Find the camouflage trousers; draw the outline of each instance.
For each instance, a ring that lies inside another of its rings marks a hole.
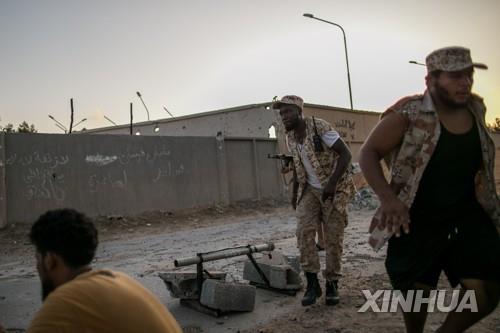
[[[347,200],[344,200],[344,193],[338,191],[333,202],[329,200],[324,203],[321,200],[322,191],[307,185],[297,208],[297,227],[296,231],[297,243],[300,253],[300,262],[303,272],[319,273],[321,267],[315,239],[317,230],[321,223],[323,223],[325,246],[325,254],[326,260],[323,275],[328,281],[337,280],[341,277],[341,259],[343,247],[344,229],[347,224],[347,212],[346,210]]]

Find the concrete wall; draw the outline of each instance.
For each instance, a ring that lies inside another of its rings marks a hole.
[[[278,197],[283,195],[276,161],[265,158],[267,154],[276,152],[276,140],[266,139],[236,139],[218,140],[214,137],[166,137],[107,135],[14,134],[2,134],[0,154],[0,200],[0,222],[0,226],[13,222],[31,222],[42,213],[49,209],[64,207],[71,207],[85,212],[91,216],[110,214],[132,214],[154,210],[172,210],[223,203],[231,203],[239,200]],[[2,186],[2,179],[6,186]]]

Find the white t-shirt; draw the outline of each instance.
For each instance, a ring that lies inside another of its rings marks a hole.
[[[307,155],[303,149],[303,145],[297,143],[297,148],[300,154],[300,157],[305,170],[308,184],[317,189],[322,189],[322,185],[317,176],[311,163],[307,157]],[[333,130],[324,133],[321,137],[323,141],[328,147],[332,147],[333,145],[340,137],[339,133]],[[289,146],[289,150],[291,150]],[[288,140],[287,143],[288,146]]]

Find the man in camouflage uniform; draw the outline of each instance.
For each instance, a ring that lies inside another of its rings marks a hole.
[[[500,298],[500,237],[499,201],[495,188],[494,173],[495,147],[485,123],[485,108],[482,98],[471,93],[474,68],[487,69],[484,64],[473,63],[468,49],[461,47],[448,47],[431,52],[426,59],[427,73],[426,82],[427,90],[424,94],[405,98],[387,110],[362,147],[360,154],[360,165],[366,179],[380,198],[381,206],[374,216],[371,227],[370,245],[378,250],[388,238],[386,266],[393,287],[405,292],[409,290],[422,290],[427,294],[436,287],[441,271],[445,272],[453,288],[460,283],[463,292],[470,289],[474,292],[478,312],[450,312],[438,332],[462,332],[495,310]],[[407,332],[423,332],[427,313],[427,305],[419,312],[403,312]],[[386,182],[379,161],[386,157],[392,173],[390,183]]]
[[[293,204],[296,208],[298,221],[296,233],[298,245],[300,252],[300,263],[307,279],[307,287],[302,302],[303,306],[314,304],[322,293],[317,276],[320,269],[320,264],[315,241],[316,232],[320,222],[323,221],[326,257],[326,266],[324,272],[324,276],[326,280],[326,290],[325,301],[327,305],[334,305],[339,302],[338,289],[338,281],[341,274],[341,260],[344,229],[347,223],[347,203],[354,191],[354,184],[347,171],[351,158],[351,153],[339,135],[326,121],[316,118],[302,117],[303,101],[301,97],[289,95],[274,103],[273,108],[278,110],[286,130],[287,145],[293,156],[293,160],[299,186],[297,200]]]

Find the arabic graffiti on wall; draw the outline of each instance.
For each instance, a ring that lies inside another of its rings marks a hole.
[[[184,175],[186,171],[184,164],[176,161],[172,158],[170,150],[163,146],[147,151],[143,149],[128,150],[124,153],[112,154],[93,153],[84,155],[82,160],[72,157],[71,164],[69,154],[55,154],[35,151],[31,153],[23,154],[14,153],[6,158],[6,164],[12,166],[19,166],[22,171],[22,178],[24,186],[23,193],[28,200],[37,200],[42,199],[60,202],[65,200],[69,185],[77,184],[79,180],[74,178],[70,184],[64,182],[70,180],[63,173],[69,169],[77,168],[78,172],[73,173],[87,178],[81,179],[90,193],[105,192],[112,190],[120,190],[127,191],[131,183],[148,181],[154,184],[159,184],[171,178]]]
[[[348,119],[342,119],[334,122],[334,128],[344,140],[350,141],[355,139],[355,135],[356,121]]]

